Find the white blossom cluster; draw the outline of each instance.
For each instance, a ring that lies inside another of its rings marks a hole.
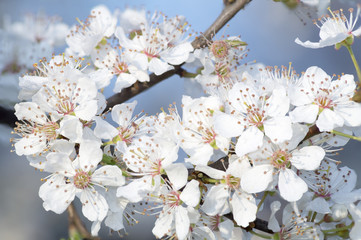
[[[49,17],[42,13],[35,15],[29,14],[24,16],[24,20],[17,22],[11,22],[11,20],[8,16],[4,16],[3,22],[3,26],[0,26],[0,85],[1,89],[6,89],[6,91],[2,90],[0,97],[0,104],[5,107],[12,108],[18,101],[19,83],[18,79],[20,74],[23,74],[28,71],[32,70],[34,63],[45,57],[50,57],[54,51],[54,47],[64,45],[66,32],[68,31],[68,27],[66,24],[62,23],[60,17]]]
[[[261,208],[268,208],[272,210],[268,225],[273,234],[267,237],[275,239],[327,239],[331,236],[342,238],[360,239],[361,209],[361,190],[356,188],[356,172],[346,167],[341,167],[331,158],[338,148],[346,144],[349,136],[360,133],[361,119],[361,104],[352,100],[356,87],[353,75],[330,76],[319,67],[311,66],[298,76],[291,67],[271,68],[256,64],[241,65],[242,59],[246,54],[246,44],[238,37],[229,37],[208,42],[206,48],[194,49],[190,42],[187,21],[181,16],[170,18],[158,13],[151,15],[132,9],[112,13],[104,5],[93,8],[88,19],[71,28],[65,39],[68,47],[64,53],[35,65],[36,72],[21,77],[19,98],[24,101],[15,105],[15,114],[19,121],[14,131],[21,137],[13,139],[16,154],[26,156],[31,166],[49,173],[39,191],[45,209],[59,214],[63,213],[76,196],[81,200],[83,215],[93,223],[91,233],[96,236],[102,223],[116,232],[125,229],[125,222],[137,221],[132,212],[158,216],[152,231],[157,238],[181,239],[250,239],[253,231],[249,231]],[[150,74],[160,75],[183,63],[198,68],[196,79],[208,94],[199,98],[183,96],[180,116],[175,105],[155,116],[133,115],[137,101],[115,105],[111,110],[111,121],[105,121],[106,101],[102,91],[115,78],[114,92],[119,92],[137,82],[148,82]],[[266,207],[263,200],[272,195],[284,200],[282,225],[275,216],[282,204],[277,201]],[[355,33],[349,29],[359,17],[359,10],[356,18],[345,22],[348,36],[329,45],[335,45]],[[340,28],[328,28],[328,35],[320,34],[323,42],[331,42],[333,31]],[[322,29],[338,20],[344,22],[342,17],[324,18]],[[132,209],[134,204],[144,202],[148,205],[144,210]],[[318,135],[310,136],[310,131],[317,127]],[[186,159],[180,159],[180,150],[187,154]]]

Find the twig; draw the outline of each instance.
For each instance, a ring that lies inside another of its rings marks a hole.
[[[75,232],[79,233],[82,237],[84,239],[95,240],[97,240],[101,239],[97,237],[92,237],[91,235],[85,227],[76,210],[73,204],[74,203],[71,203],[68,208],[68,212],[69,230],[69,237],[73,235],[74,231]]]
[[[192,43],[193,48],[200,48],[205,46],[208,43],[206,42],[211,40],[212,36],[220,30],[237,12],[246,6],[251,0],[236,0],[231,3],[226,5],[220,14],[210,27],[200,36],[198,36]],[[135,89],[134,85],[130,87],[124,89],[119,93],[114,95],[107,99],[107,107],[105,111],[117,104],[123,103],[124,102],[162,81],[178,73],[180,68],[183,65],[174,66],[175,69],[168,71],[163,74],[158,76],[154,74],[150,74],[150,81],[143,83],[137,83],[138,89]]]
[[[15,115],[14,114],[14,110],[5,108],[1,106],[0,107],[0,123],[9,125],[10,127],[14,128],[16,126],[15,123],[17,119]]]

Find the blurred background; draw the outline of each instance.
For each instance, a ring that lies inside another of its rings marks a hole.
[[[296,36],[303,40],[319,41],[319,29],[312,24],[312,18],[317,17],[318,13],[313,9],[306,6],[300,6],[295,9],[289,9],[285,4],[273,2],[272,0],[254,0],[238,13],[220,33],[226,35],[240,35],[243,41],[247,41],[250,52],[244,62],[251,62],[255,60],[268,66],[288,66],[290,61],[298,74],[312,66],[317,65],[326,71],[329,75],[336,74],[356,74],[354,67],[346,49],[342,48],[337,51],[331,47],[313,50],[304,48],[294,43]],[[54,239],[67,238],[68,225],[67,220],[67,213],[60,215],[45,211],[42,206],[42,201],[38,195],[38,188],[43,183],[39,180],[46,175],[34,170],[28,163],[25,157],[17,157],[15,153],[10,152],[12,148],[9,142],[11,129],[5,126],[0,126],[0,153],[0,238],[16,240],[27,239]],[[144,9],[151,12],[160,11],[171,17],[178,15],[184,15],[191,25],[191,29],[196,32],[205,31],[222,10],[224,3],[220,0],[184,0],[180,1],[170,0],[64,0],[60,1],[50,0],[0,0],[0,19],[6,15],[13,21],[20,21],[24,14],[31,13],[43,12],[50,16],[55,15],[61,17],[66,24],[71,25],[76,23],[76,17],[83,21],[89,14],[91,9],[98,4],[104,4],[112,11],[129,7]],[[182,95],[191,91],[184,86],[184,80],[175,75],[136,97],[139,103],[135,112],[143,110],[147,113],[152,114],[159,112],[161,107],[167,108],[170,103],[176,102],[180,107]],[[350,141],[337,158],[342,164],[361,172],[361,142]],[[139,224],[127,227],[128,235],[125,239],[152,239],[151,229],[154,219],[150,218],[139,219]],[[331,0],[331,9],[335,10],[341,8],[347,9],[361,3],[361,0],[351,1],[343,1]],[[361,62],[361,39],[355,39],[354,50],[357,59]],[[109,231],[103,226],[101,233],[102,239],[110,239]],[[106,98],[112,95],[112,89],[106,92]],[[64,49],[58,48],[55,53],[61,53]],[[359,178],[357,187],[361,187],[361,182]],[[0,44],[0,50],[5,46]],[[0,20],[1,25],[5,23]]]

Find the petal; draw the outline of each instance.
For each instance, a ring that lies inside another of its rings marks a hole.
[[[279,177],[278,185],[280,193],[281,196],[286,200],[290,202],[298,201],[302,196],[305,192],[307,192],[308,188],[307,184],[299,177],[297,176],[295,172],[290,169],[283,169],[285,170],[280,170]]]
[[[290,101],[286,94],[286,92],[284,88],[277,88],[272,91],[272,95],[271,96],[267,101],[268,105],[266,109],[267,113],[266,112],[267,115],[272,117],[281,116],[285,116],[289,109]]]
[[[187,238],[186,237],[189,231],[190,226],[190,222],[188,217],[187,210],[183,207],[180,206],[176,208],[175,213],[175,223],[176,233],[179,240],[183,240]]]
[[[160,54],[161,58],[167,62],[168,63],[174,65],[178,65],[184,62],[188,59],[189,55],[190,52],[193,51],[193,48],[190,42],[186,42],[179,44],[165,52]]]
[[[207,194],[204,202],[201,208],[205,213],[211,216],[214,216],[222,212],[222,211],[225,207],[225,203],[226,204],[229,197],[228,188],[225,188],[225,185],[221,184],[214,186],[209,190]]]
[[[243,227],[247,227],[248,226],[250,222],[252,222],[256,219],[257,207],[256,202],[254,198],[251,194],[242,193],[236,191],[232,196],[230,202],[234,219],[237,223],[239,225]]]
[[[171,164],[163,168],[165,171],[174,189],[177,190],[184,186],[187,183],[188,171],[184,164],[182,163],[174,163],[176,164]]]
[[[275,117],[265,121],[264,126],[265,134],[270,138],[272,142],[277,143],[281,143],[287,140],[290,140],[292,136],[292,126],[290,118],[288,116],[280,117]]]
[[[241,186],[243,190],[249,193],[257,193],[266,190],[269,185],[273,180],[273,166],[266,164],[262,165],[256,166],[250,168],[246,171],[245,172],[241,179]]]
[[[142,200],[146,197],[148,193],[152,191],[151,182],[150,180],[147,184],[147,182],[143,182],[147,180],[147,179],[143,177],[143,178],[133,180],[133,181],[124,186],[118,188],[117,191],[116,196],[119,197],[123,197],[127,199],[131,202],[138,202]]]
[[[193,180],[190,181],[182,191],[182,192],[180,195],[180,199],[189,206],[194,207],[196,207],[198,204],[200,200],[200,193],[199,186],[199,182],[193,179]]]
[[[79,155],[80,168],[85,171],[89,171],[96,168],[98,164],[102,159],[103,153],[100,147],[100,146],[99,142],[95,141],[88,140],[84,140],[80,145],[79,150]]]
[[[214,179],[221,179],[225,177],[226,175],[227,174],[223,171],[207,166],[197,165],[195,169],[196,171],[200,171],[204,173],[210,177]]]
[[[124,216],[123,215],[123,211],[119,211],[121,212],[109,212],[107,217],[105,220],[105,225],[112,229],[114,231],[118,231],[122,229],[124,229],[123,220]]]
[[[163,61],[157,58],[152,58],[152,59],[149,64],[149,71],[154,73],[156,75],[160,75],[167,71],[174,69],[174,67]]]
[[[89,189],[85,189],[81,192],[80,199],[81,203],[82,201],[82,212],[83,214],[88,220],[93,221],[97,221],[97,220],[101,221],[106,217],[108,210],[108,205],[104,197],[97,192],[97,191]]]
[[[113,121],[117,123],[118,125],[123,127],[127,127],[130,122],[132,118],[132,115],[136,105],[137,105],[137,101],[135,99],[133,102],[129,103],[125,103],[116,105],[112,108],[112,112],[111,113]]]
[[[64,176],[71,177],[75,175],[76,173],[73,166],[68,154],[59,152],[50,152],[46,157],[47,161],[44,170],[48,172],[55,173],[59,173],[63,175]]]
[[[173,221],[173,216],[174,218],[173,212],[169,211],[162,211],[164,212],[160,213],[158,219],[156,220],[154,228],[153,227],[152,232],[157,238],[161,238],[165,235],[170,232],[172,228],[171,228]]]
[[[81,141],[83,133],[83,125],[79,120],[77,117],[72,116],[68,115],[69,116],[66,116],[61,120],[60,125],[59,133],[63,136],[69,139],[71,142],[78,143]]]
[[[94,135],[102,139],[112,139],[117,135],[119,131],[113,126],[106,121],[101,118],[101,117],[96,116],[94,119],[95,119],[96,125],[94,129]]]
[[[309,105],[300,106],[296,107],[293,111],[292,110],[289,114],[290,117],[292,122],[299,122],[310,123],[314,123],[317,117],[319,111],[319,107],[318,106],[313,104],[309,104]]]
[[[298,169],[303,170],[315,170],[319,167],[321,162],[325,156],[325,151],[322,147],[316,146],[306,146],[297,151],[297,149],[292,152],[292,156],[290,162],[291,160],[292,165]]]
[[[89,100],[85,102],[75,108],[74,112],[76,116],[83,120],[88,121],[92,120],[92,118],[96,115],[98,107],[97,100]]]
[[[309,202],[307,207],[308,207],[309,210],[316,211],[316,212],[324,214],[331,213],[331,209],[329,207],[329,203],[323,198],[319,197],[317,198],[316,198],[310,202]]]
[[[318,128],[321,132],[326,131],[330,131],[338,127],[342,127],[344,123],[344,121],[342,117],[333,111],[329,109],[324,109],[320,114],[316,122],[316,124]]]
[[[263,144],[263,139],[264,133],[261,131],[256,127],[252,126],[245,130],[242,134],[238,139],[236,146],[236,154],[240,157],[248,153],[255,151],[260,148]]]
[[[101,185],[102,186],[121,186],[125,184],[125,178],[122,174],[122,170],[117,166],[113,166],[107,165],[98,169],[92,174],[91,179],[92,184],[93,182]]]
[[[241,123],[240,119],[232,115],[227,114],[223,113],[219,113],[214,115],[214,128],[216,132],[217,133],[223,136],[228,138],[231,137],[235,137],[240,136],[244,129],[244,125]]]
[[[268,223],[268,229],[272,230],[274,232],[278,232],[280,231],[280,227],[278,222],[275,216],[276,213],[279,209],[280,211],[281,203],[278,201],[273,201],[270,206],[271,210],[271,214]]]
[[[342,106],[339,106],[335,107],[334,111],[340,116],[344,119],[346,125],[349,126],[353,127],[360,126],[361,124],[361,120],[360,115],[361,117],[361,105],[360,103],[352,102],[348,103],[350,104],[346,104]]]
[[[63,213],[74,199],[75,195],[75,189],[74,185],[70,184],[66,184],[65,180],[63,176],[58,174],[54,174],[51,178],[47,179],[45,183],[41,186],[39,190],[39,194],[40,198],[44,201],[43,206],[46,211],[50,210],[58,214]]]

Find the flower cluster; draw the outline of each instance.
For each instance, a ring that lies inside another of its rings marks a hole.
[[[128,210],[136,203],[146,202],[150,207],[140,214],[158,215],[152,232],[158,238],[181,239],[248,239],[253,231],[247,232],[254,224],[267,196],[277,196],[289,203],[284,208],[282,226],[274,216],[281,206],[280,201],[272,203],[268,228],[273,231],[273,239],[323,239],[330,235],[348,236],[357,240],[361,216],[360,204],[355,205],[361,198],[361,189],[355,189],[356,173],[347,167],[339,167],[332,157],[339,147],[348,143],[345,138],[358,131],[361,125],[361,104],[352,100],[356,87],[353,75],[330,76],[317,66],[312,66],[299,75],[290,67],[272,68],[257,64],[242,64],[247,44],[237,37],[209,41],[206,47],[194,50],[187,34],[188,24],[182,16],[172,18],[156,13],[151,16],[133,9],[112,13],[103,5],[93,8],[88,19],[71,28],[66,37],[67,48],[65,53],[34,65],[36,72],[20,77],[20,99],[25,101],[15,105],[15,114],[19,121],[14,131],[20,137],[12,139],[16,153],[27,157],[31,166],[49,173],[39,191],[45,209],[61,214],[77,196],[81,200],[83,216],[93,222],[91,233],[96,236],[103,221],[105,225],[115,231],[124,230],[123,218],[129,219]],[[207,95],[197,98],[183,95],[180,116],[176,106],[170,106],[168,110],[152,116],[134,114],[137,102],[121,103],[106,112],[106,101],[102,91],[116,77],[114,92],[120,92],[137,81],[147,82],[150,74],[158,76],[184,63],[198,69],[195,79],[204,89]],[[109,112],[114,123],[104,120]],[[187,158],[181,159],[180,151],[187,153]],[[315,127],[318,134],[310,134]]]

